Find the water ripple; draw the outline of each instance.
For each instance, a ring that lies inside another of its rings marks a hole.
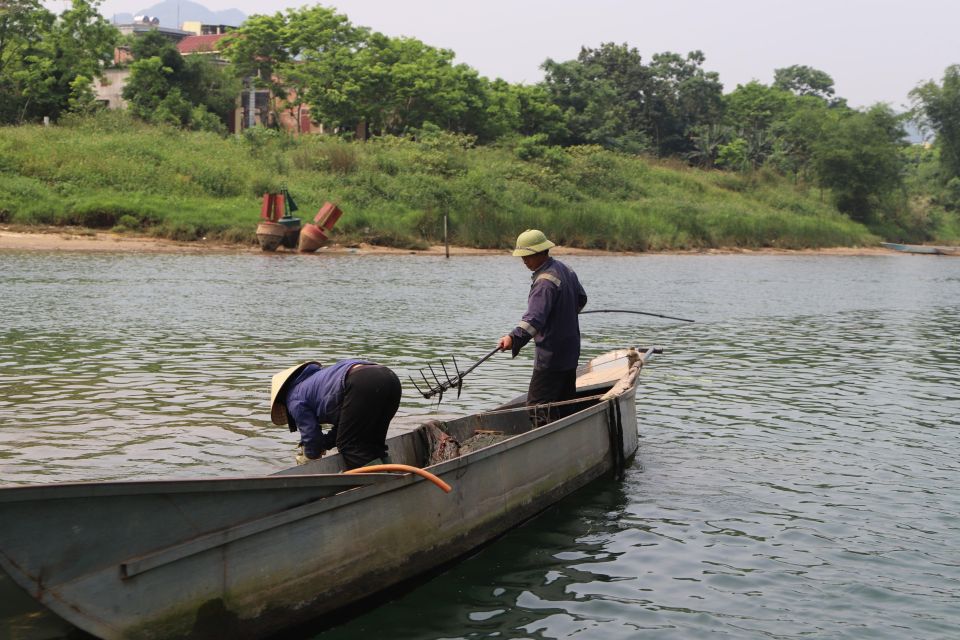
[[[623,483],[600,481],[409,594],[321,635],[325,638],[349,638],[390,628],[392,638],[696,638],[954,638],[960,625],[960,464],[955,453],[960,449],[960,260],[886,258],[655,256],[638,258],[571,258],[596,308],[635,308],[699,320],[691,325],[610,313],[583,316],[585,357],[628,344],[662,344],[668,351],[645,371],[639,395],[642,446]],[[356,256],[192,256],[0,254],[0,482],[16,484],[87,479],[212,476],[268,473],[290,464],[296,437],[267,420],[270,375],[302,359],[332,360],[357,355],[390,364],[405,381],[401,415],[460,413],[481,409],[525,390],[531,355],[493,357],[468,377],[462,397],[426,402],[406,380],[425,365],[453,355],[463,364],[485,355],[522,313],[528,277],[514,259],[486,257],[452,259]]]

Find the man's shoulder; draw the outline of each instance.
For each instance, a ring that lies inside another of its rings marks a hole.
[[[576,277],[574,270],[565,263],[557,259],[553,258],[544,271],[546,273],[552,272],[556,275],[561,276],[571,276]]]
[[[550,283],[558,287],[561,286],[563,273],[552,271],[548,269],[537,275],[533,284]]]

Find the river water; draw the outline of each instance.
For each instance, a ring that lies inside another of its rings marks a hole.
[[[582,317],[584,357],[626,345],[660,344],[666,350],[644,372],[639,393],[640,449],[622,482],[603,478],[443,574],[366,614],[313,637],[347,639],[370,633],[408,639],[475,638],[958,638],[960,625],[960,260],[944,256],[668,256],[563,258],[580,274],[594,308],[638,309],[698,320],[689,324],[633,315],[597,314]],[[520,261],[507,257],[219,254],[207,255],[64,254],[0,252],[0,483],[266,474],[291,465],[297,438],[268,421],[270,375],[303,359],[331,360],[358,355],[388,364],[404,377],[450,354],[467,364],[487,353],[523,312],[528,276]],[[400,415],[479,410],[525,390],[531,359],[499,354],[470,374],[460,398],[446,397],[439,409],[405,385]]]

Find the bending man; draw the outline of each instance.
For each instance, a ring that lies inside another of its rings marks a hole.
[[[291,432],[299,430],[301,437],[298,463],[320,458],[326,450],[336,447],[341,455],[346,469],[389,461],[385,440],[389,424],[398,410],[401,394],[400,381],[394,372],[387,367],[362,360],[348,359],[323,368],[318,362],[307,362],[288,369],[273,376],[271,394],[271,418],[274,424],[287,424]],[[324,434],[321,424],[331,424],[333,428]]]

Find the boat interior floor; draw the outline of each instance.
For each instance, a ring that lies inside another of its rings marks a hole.
[[[414,429],[387,439],[390,462],[424,468],[491,446],[531,430],[537,422],[540,426],[548,423],[536,417],[550,407],[561,416],[570,415],[597,404],[605,388],[580,391],[576,399],[549,405],[540,405],[537,409],[525,407],[525,397],[521,397],[492,411],[447,419],[427,419]],[[282,475],[295,474],[338,473],[345,471],[341,456],[336,453],[329,453],[324,458],[278,472]]]

